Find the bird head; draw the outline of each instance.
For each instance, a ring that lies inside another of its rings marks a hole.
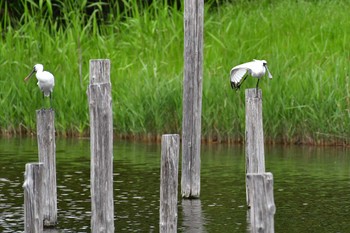
[[[43,70],[43,65],[41,64],[36,64],[33,69],[37,72],[42,72]]]
[[[268,74],[268,76],[271,80],[273,76],[271,74],[267,66],[267,61],[265,60],[261,60],[262,63],[266,70]]]
[[[26,82],[29,80],[34,73],[35,72],[42,72],[43,70],[43,65],[41,64],[36,64],[33,68],[33,70],[31,72],[24,80]]]

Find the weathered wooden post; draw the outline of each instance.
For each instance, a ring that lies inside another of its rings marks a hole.
[[[91,231],[95,233],[114,233],[114,213],[113,190],[113,135],[112,102],[110,76],[110,60],[90,60],[90,84],[88,88],[88,95],[90,118],[91,169],[91,205],[92,209],[91,218]]]
[[[182,197],[187,198],[198,198],[200,195],[200,154],[201,132],[202,89],[202,82],[203,70],[202,66],[203,62],[203,28],[204,6],[204,0],[185,0],[184,21],[184,73],[183,96],[183,111],[182,134],[182,168],[181,189]]]
[[[276,210],[274,201],[273,188],[273,177],[272,173],[247,173],[247,185],[251,203],[250,214],[249,221],[250,219],[250,227],[251,233],[274,233],[274,215]]]
[[[180,142],[179,135],[175,134],[162,135],[161,160],[161,164],[160,205],[160,233],[168,233],[177,232],[177,206],[178,184],[178,173],[179,151],[179,146]]]
[[[263,128],[262,107],[262,92],[259,88],[257,97],[256,93],[256,89],[254,88],[252,89],[246,89],[245,95],[246,97],[246,159],[246,173],[265,173],[264,144]],[[246,192],[247,200],[247,205],[250,206],[249,192]]]
[[[37,119],[37,132],[38,150],[39,162],[43,163],[44,168],[43,169],[43,214],[44,226],[53,226],[57,224],[57,195],[56,172],[56,155],[55,132],[54,121],[55,113],[53,109],[42,109],[36,111]]]
[[[25,233],[38,233],[43,232],[43,210],[42,206],[43,200],[42,194],[43,182],[43,175],[42,177],[44,166],[42,163],[28,163],[25,167],[25,175],[23,187],[24,189],[24,227]]]
[[[247,173],[265,173],[264,145],[263,127],[262,106],[262,92],[260,88],[258,92],[258,97],[256,97],[256,89],[254,88],[252,89],[247,89],[246,92],[246,167]]]

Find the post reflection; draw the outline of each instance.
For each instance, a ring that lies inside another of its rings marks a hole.
[[[205,233],[207,232],[205,228],[205,218],[203,213],[202,212],[201,200],[199,199],[182,199],[182,209],[183,219],[182,224],[183,232],[190,233]]]
[[[65,232],[63,230],[61,231],[57,229],[53,228],[45,228],[43,231],[43,233],[60,233]]]

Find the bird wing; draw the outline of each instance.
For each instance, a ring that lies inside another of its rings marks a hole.
[[[230,73],[230,77],[231,83],[235,84],[235,85],[239,84],[245,75],[247,74],[248,70],[247,68],[238,68],[234,67],[231,71]]]
[[[37,73],[36,76],[38,80],[38,83],[37,83],[39,87],[44,94],[45,96],[49,96],[52,91],[53,91],[54,83],[54,77],[50,72],[44,71],[43,72]]]

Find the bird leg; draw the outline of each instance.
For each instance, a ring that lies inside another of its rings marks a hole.
[[[256,98],[258,98],[258,86],[260,79],[258,79],[256,86]]]
[[[243,81],[239,83],[239,88],[241,86],[248,76],[249,75],[246,75],[243,80]]]
[[[45,98],[44,93],[43,91],[42,95],[43,93],[42,98],[42,109],[45,109],[45,100],[44,96]]]
[[[50,101],[50,109],[52,109],[52,93],[50,91],[50,97],[49,95]]]

